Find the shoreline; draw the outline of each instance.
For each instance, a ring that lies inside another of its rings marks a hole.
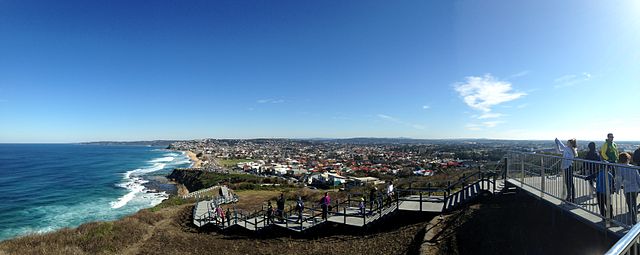
[[[184,151],[190,159],[192,162],[192,168],[200,168],[202,163],[202,160],[199,159],[195,153],[189,150],[190,151]]]

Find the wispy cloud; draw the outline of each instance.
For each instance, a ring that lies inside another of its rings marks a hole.
[[[377,117],[386,121],[411,127],[417,129],[421,129],[419,130],[425,129],[425,126],[417,124],[407,122],[403,121],[391,116],[383,114],[377,114]]]
[[[555,79],[554,80],[554,88],[557,89],[561,88],[574,86],[583,82],[589,81],[592,77],[591,73],[584,72],[580,74],[570,74],[559,77]]]
[[[257,100],[257,103],[263,104],[268,103],[276,104],[278,103],[282,103],[286,102],[282,99],[261,99]]]
[[[490,113],[485,113],[481,115],[477,116],[477,119],[484,119],[499,118],[504,116],[504,114],[498,113],[492,113],[488,112]]]
[[[466,81],[454,85],[454,89],[468,106],[481,113],[471,117],[478,120],[496,119],[491,121],[485,121],[478,123],[470,123],[465,127],[470,130],[480,130],[484,128],[492,128],[506,121],[500,119],[506,115],[493,112],[493,108],[501,104],[515,100],[527,95],[527,93],[515,91],[509,81],[498,80],[489,74],[485,74],[483,77],[473,76],[466,77]],[[510,77],[527,75],[528,71],[511,76]]]
[[[422,108],[423,109],[427,110],[431,108],[429,105],[423,105]]]
[[[492,128],[497,126],[500,124],[504,123],[506,122],[501,120],[498,120],[494,121],[487,121],[479,123],[470,123],[465,126],[466,129],[474,131],[478,131],[482,130],[486,128]]]
[[[508,77],[508,79],[511,79],[525,76],[529,74],[531,72],[528,70],[524,70],[526,71],[523,71],[513,74]]]

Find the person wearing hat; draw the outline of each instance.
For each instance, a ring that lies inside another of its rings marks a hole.
[[[361,215],[365,215],[365,201],[364,197],[361,197],[359,204],[359,208],[360,212]]]

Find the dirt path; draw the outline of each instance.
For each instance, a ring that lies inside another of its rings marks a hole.
[[[140,254],[140,249],[147,241],[151,239],[156,232],[160,229],[166,228],[171,224],[172,220],[171,218],[166,218],[153,225],[147,232],[140,241],[126,248],[122,253],[122,254],[129,255]]]

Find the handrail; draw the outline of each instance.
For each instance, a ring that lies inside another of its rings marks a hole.
[[[612,255],[629,254],[634,247],[637,252],[638,250],[638,243],[640,240],[640,224],[636,224],[628,233],[617,241],[604,255]]]

